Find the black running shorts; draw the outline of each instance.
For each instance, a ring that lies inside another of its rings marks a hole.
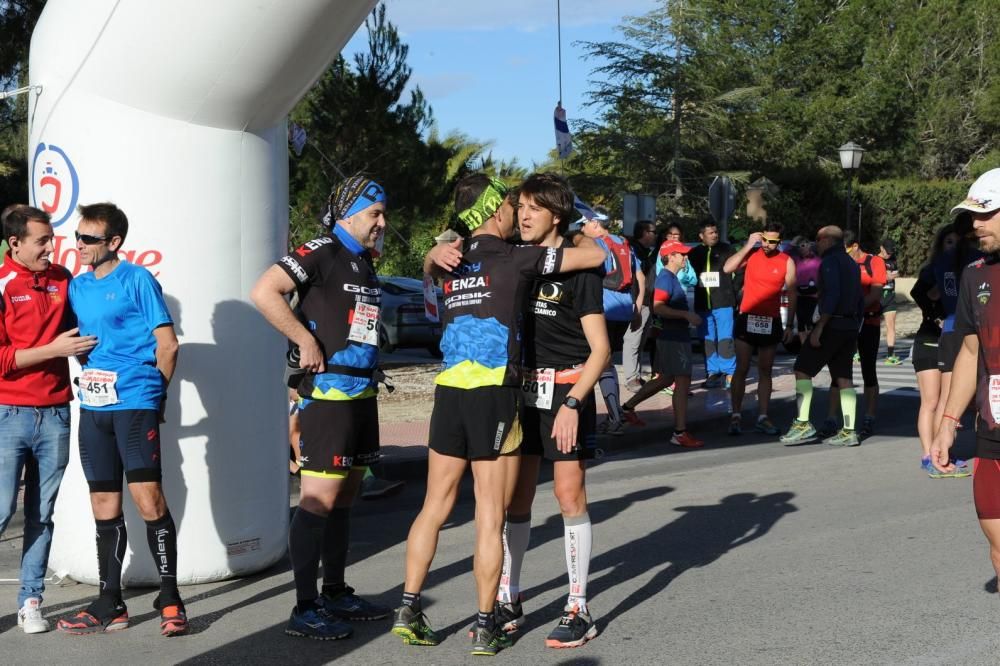
[[[915,338],[911,352],[911,359],[915,372],[922,372],[928,370],[939,370],[939,356],[938,337],[918,336]]]
[[[674,378],[678,376],[690,377],[692,373],[692,363],[691,344],[689,340],[684,341],[665,339],[661,338],[657,339],[654,367],[657,373],[668,378]]]
[[[803,373],[813,378],[821,371],[824,366],[828,367],[834,381],[840,379],[853,380],[853,356],[857,348],[858,333],[851,330],[833,330],[825,328],[820,339],[820,347],[813,347],[808,337],[802,346],[794,366],[794,371]]]
[[[95,410],[80,408],[79,445],[82,467],[91,492],[121,492],[123,472],[128,483],[145,482],[160,482],[162,478],[159,423],[159,413],[155,410]]]
[[[963,338],[959,335],[953,332],[944,332],[939,339],[938,344],[938,367],[942,373],[950,373],[953,371],[954,363],[963,342]]]
[[[756,348],[774,347],[779,344],[783,336],[780,317],[771,318],[741,313],[737,317],[734,328],[734,337]]]
[[[490,459],[518,452],[522,441],[522,431],[520,418],[521,388],[517,386],[490,386],[466,389],[437,385],[435,391],[435,400],[430,422],[429,447],[440,454],[469,460]]]
[[[554,421],[563,401],[572,389],[574,384],[556,384],[554,388],[552,406],[546,409],[526,406],[523,415],[523,440],[521,449],[522,455],[539,455],[550,461],[579,460],[593,459],[596,449],[596,406],[592,395],[583,400],[579,412],[576,448],[568,453],[562,453],[557,447],[556,442],[551,436]]]
[[[373,396],[365,399],[336,401],[324,400],[300,400],[301,458],[301,475],[322,478],[342,478],[351,468],[368,466],[377,462],[380,456],[380,448],[377,398]]]

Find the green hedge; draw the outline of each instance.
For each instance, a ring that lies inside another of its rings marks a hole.
[[[888,180],[861,185],[855,189],[855,207],[859,201],[862,206],[861,236],[863,246],[870,251],[877,251],[880,239],[889,238],[897,243],[897,258],[902,275],[914,275],[926,260],[937,228],[951,221],[950,209],[965,198],[970,182],[950,181]]]

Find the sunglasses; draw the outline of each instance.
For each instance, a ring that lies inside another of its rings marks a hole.
[[[80,234],[79,232],[74,232],[77,241],[82,242],[86,245],[94,245],[108,240],[107,236],[100,236],[84,234]]]
[[[765,239],[762,239],[763,244],[772,245],[777,245],[780,243],[780,239],[769,239],[763,238]]]

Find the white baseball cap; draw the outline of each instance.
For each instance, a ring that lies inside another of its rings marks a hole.
[[[981,175],[972,185],[965,200],[951,210],[951,215],[963,211],[975,213],[989,213],[1000,209],[1000,168],[995,168]]]

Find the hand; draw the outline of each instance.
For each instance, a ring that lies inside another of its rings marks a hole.
[[[747,240],[746,245],[747,248],[752,248],[760,244],[763,244],[763,234],[760,232],[755,232],[750,234]]]
[[[950,449],[955,441],[957,423],[951,419],[945,418],[934,437],[930,450],[930,456],[933,466],[941,472],[949,473],[954,471],[955,466],[950,460]]]
[[[427,258],[435,265],[447,271],[451,272],[460,265],[462,257],[461,247],[464,239],[457,239],[449,243],[441,245],[437,245],[428,252]]]
[[[788,344],[794,336],[794,332],[793,327],[789,326],[784,329],[783,340],[782,338],[784,344]]]
[[[697,314],[693,312],[688,312],[687,317],[688,322],[693,326],[698,327],[702,324],[702,318]]]
[[[55,338],[48,346],[57,357],[71,357],[85,354],[92,350],[97,344],[97,338],[94,336],[78,336],[79,328],[75,327],[62,333]]]
[[[317,341],[311,335],[305,344],[300,344],[300,356],[299,367],[307,371],[315,373],[321,373],[325,371],[325,360],[321,349]]]
[[[579,419],[579,412],[562,404],[557,413],[550,436],[556,441],[557,449],[564,454],[572,452],[577,442],[577,435]]]
[[[809,342],[813,347],[818,348],[821,346],[820,338],[822,337],[822,328],[817,326],[813,328],[809,336]]]
[[[640,309],[634,305],[633,308],[633,316],[630,325],[629,330],[632,332],[638,331],[642,326],[642,314]]]

